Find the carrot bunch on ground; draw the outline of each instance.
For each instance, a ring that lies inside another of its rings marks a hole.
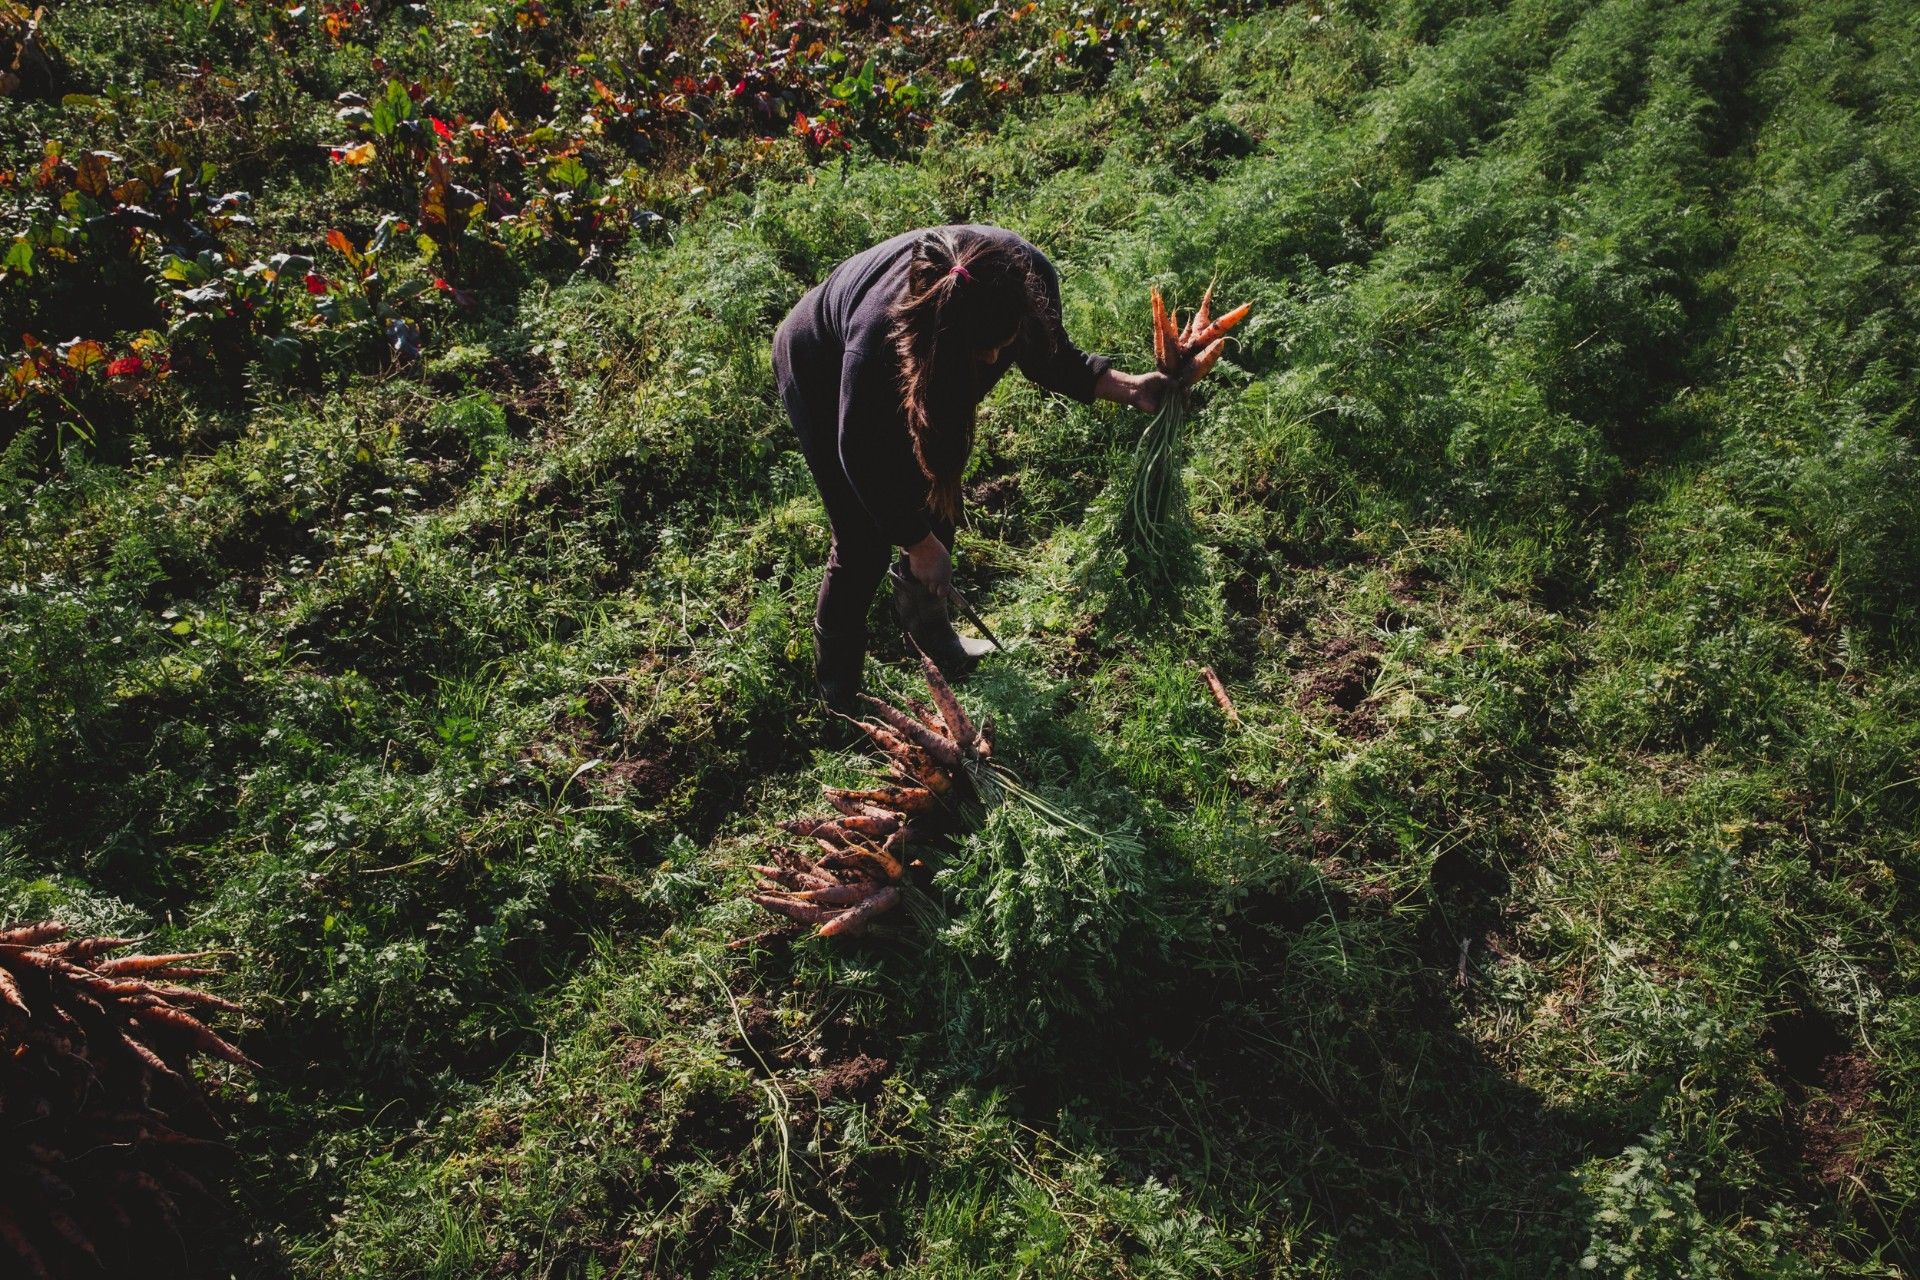
[[[934,706],[908,699],[906,711],[869,696],[861,700],[872,718],[855,722],[888,761],[888,784],[860,790],[829,788],[825,794],[834,814],[780,823],[784,832],[812,843],[810,854],[784,847],[773,850],[771,863],[754,867],[761,879],[751,897],[759,906],[790,919],[818,926],[820,936],[851,936],[864,930],[878,917],[898,905],[912,859],[907,846],[927,840],[959,823],[962,802],[977,796],[976,776],[992,755],[991,725],[974,725],[935,664],[923,655],[920,660]]]
[[[1195,312],[1182,325],[1177,312],[1170,312],[1158,287],[1152,288],[1153,345],[1157,369],[1175,380],[1136,447],[1132,480],[1120,521],[1120,540],[1134,568],[1160,580],[1169,579],[1179,540],[1174,535],[1185,506],[1179,476],[1184,446],[1184,426],[1189,410],[1188,389],[1213,368],[1225,346],[1226,334],[1248,315],[1251,306],[1244,304],[1215,319],[1210,315],[1213,290],[1210,284]]]
[[[153,1249],[177,1250],[175,1225],[184,1201],[207,1195],[196,1171],[219,1153],[218,1131],[192,1066],[202,1055],[250,1068],[247,1057],[203,1022],[208,1011],[238,1011],[230,1001],[178,983],[214,972],[192,964],[206,953],[112,956],[131,939],[69,936],[66,926],[51,922],[0,930],[0,1273],[28,1277],[127,1274]]]

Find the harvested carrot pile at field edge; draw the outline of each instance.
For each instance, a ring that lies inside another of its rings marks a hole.
[[[937,710],[909,700],[910,713],[868,696],[862,702],[876,719],[856,723],[889,760],[890,785],[865,790],[827,789],[826,798],[837,812],[831,816],[782,822],[784,832],[813,841],[818,855],[809,856],[787,848],[775,849],[771,864],[754,867],[762,878],[750,898],[773,913],[817,926],[820,936],[851,936],[864,930],[875,918],[898,905],[910,861],[904,848],[959,823],[959,802],[979,795],[973,770],[983,768],[992,755],[991,725],[974,726],[935,664],[923,655],[920,662]]]
[[[193,1168],[219,1152],[218,1132],[191,1066],[195,1056],[213,1056],[246,1068],[252,1063],[187,1009],[237,1011],[237,1005],[175,982],[214,972],[189,965],[199,954],[108,957],[131,939],[67,937],[65,925],[44,923],[0,931],[0,1189],[0,1271],[10,1276],[131,1274],[145,1248],[171,1244],[182,1199],[207,1195]]]

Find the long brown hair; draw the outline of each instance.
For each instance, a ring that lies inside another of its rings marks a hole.
[[[1036,333],[1049,335],[1051,327],[1040,322],[1048,305],[1045,292],[1027,257],[1011,242],[960,227],[926,232],[915,246],[905,289],[890,310],[890,334],[899,361],[903,406],[918,465],[929,482],[928,509],[950,521],[959,520],[960,482],[974,443],[975,413],[982,389],[975,354]]]

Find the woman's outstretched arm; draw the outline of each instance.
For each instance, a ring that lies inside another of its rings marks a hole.
[[[1162,397],[1173,382],[1166,374],[1155,371],[1144,374],[1129,374],[1110,367],[1102,372],[1094,387],[1095,398],[1129,406],[1145,412],[1157,411]]]
[[[1156,411],[1170,379],[1158,372],[1136,375],[1116,370],[1108,357],[1087,355],[1074,344],[1061,323],[1062,309],[1058,273],[1045,255],[1031,249],[1033,268],[1040,279],[1049,314],[1044,318],[1045,332],[1029,345],[1018,360],[1023,372],[1035,383],[1084,402],[1099,399],[1150,412]]]

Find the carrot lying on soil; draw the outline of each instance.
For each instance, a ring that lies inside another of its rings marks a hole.
[[[898,851],[904,846],[904,840],[891,838],[883,843],[857,845],[853,852],[869,859],[879,867],[887,881],[897,881],[905,875],[905,868],[898,855]]]
[[[845,815],[840,818],[837,825],[839,830],[849,837],[873,840],[883,840],[901,828],[902,822],[899,816],[892,814],[876,816]]]
[[[1236,725],[1241,723],[1237,710],[1223,683],[1211,665],[1201,667],[1201,674],[1216,702],[1230,722]]]
[[[820,933],[824,938],[860,932],[877,916],[892,908],[899,902],[900,892],[892,886],[885,886],[861,903],[842,912],[821,926]]]
[[[864,721],[856,721],[857,726],[865,733],[885,755],[896,758],[902,758],[909,754],[909,743],[898,734],[883,726]]]
[[[974,754],[979,733],[966,714],[949,684],[931,658],[922,652],[919,657],[923,673],[951,740],[961,749]]]
[[[825,792],[828,801],[843,812],[848,812],[847,805],[871,806],[912,817],[933,815],[940,807],[932,792],[923,787],[889,786],[862,790],[827,788]]]
[[[177,969],[182,963],[216,954],[212,951],[155,955],[141,955],[115,958],[104,960],[96,966],[97,972],[111,976],[119,976]],[[201,974],[211,974],[212,970],[195,970]]]
[[[774,860],[778,867],[796,878],[802,888],[817,888],[832,883],[831,877],[823,876],[816,865],[795,850],[781,847],[773,850]]]
[[[839,883],[828,888],[804,891],[793,895],[795,900],[823,905],[854,905],[864,900],[881,886],[876,882]]]
[[[59,938],[67,932],[67,926],[58,922],[49,921],[0,932],[0,946],[12,946],[31,947],[52,939]]]
[[[787,870],[783,868],[758,866],[753,869],[763,877],[756,887],[761,891],[772,892],[801,892],[831,887],[836,882],[827,876]]]
[[[132,1014],[139,1020],[186,1033],[200,1051],[227,1060],[235,1065],[252,1068],[254,1064],[238,1048],[222,1038],[189,1014],[177,1008],[163,1004],[143,1004],[135,1007]]]
[[[959,745],[942,734],[930,729],[881,700],[863,694],[862,704],[886,721],[900,736],[923,750],[938,764],[949,769],[958,769],[962,763]]]
[[[810,903],[797,901],[790,898],[762,893],[753,893],[748,896],[756,904],[776,913],[804,923],[825,924],[831,920],[834,913],[828,908]]]
[[[73,962],[87,963],[114,949],[134,944],[138,939],[118,937],[71,938],[45,947],[48,953]]]
[[[923,752],[916,751],[904,762],[896,760],[890,763],[890,774],[902,783],[925,789],[939,797],[951,793],[954,781],[953,774],[942,768]]]

